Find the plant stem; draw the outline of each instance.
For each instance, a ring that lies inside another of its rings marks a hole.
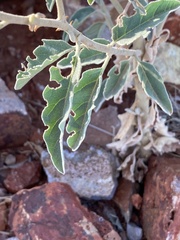
[[[100,7],[106,21],[107,25],[108,25],[109,29],[113,29],[112,28],[114,25],[112,21],[111,17],[108,10],[107,9],[106,5],[104,4],[104,0],[97,0],[97,2],[99,6]]]
[[[110,0],[112,4],[119,14],[121,14],[123,11],[123,9],[121,5],[118,0]]]
[[[7,24],[15,24],[31,26],[31,23],[33,26],[40,27],[48,27],[55,28],[61,30],[62,30],[68,33],[72,42],[76,42],[77,39],[88,48],[91,49],[106,53],[110,56],[115,55],[115,56],[119,55],[128,56],[139,56],[143,53],[141,51],[137,50],[119,48],[114,46],[106,45],[101,44],[94,41],[85,36],[71,25],[64,19],[63,20],[53,19],[48,19],[40,17],[39,16],[38,14],[33,14],[26,16],[16,15],[0,11],[0,21],[6,21]],[[30,18],[32,19],[33,17],[33,22],[31,21],[30,23]]]
[[[59,20],[63,20],[66,19],[64,8],[63,0],[56,0],[57,15],[57,19]]]

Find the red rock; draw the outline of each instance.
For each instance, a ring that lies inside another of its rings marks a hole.
[[[139,210],[141,208],[142,204],[142,197],[138,194],[133,194],[131,197],[132,204],[135,208]]]
[[[164,28],[166,28],[170,30],[170,39],[169,37],[168,41],[173,43],[179,46],[180,46],[180,39],[179,35],[180,29],[180,15],[176,14],[176,12],[172,13],[171,13],[167,19],[165,24]]]
[[[129,222],[131,217],[132,210],[132,206],[131,197],[134,192],[135,184],[127,179],[121,178],[119,182],[118,187],[115,194],[113,199],[117,205],[118,205],[120,209],[122,214],[127,222]]]
[[[167,239],[172,240],[176,240],[180,239],[180,159],[168,156],[160,157],[152,157],[149,161],[149,170],[146,177],[145,182],[143,199],[142,212],[142,223],[144,231],[145,237],[149,240],[155,239],[158,240]]]
[[[5,202],[0,202],[0,231],[4,231],[6,229],[7,221],[7,207]]]
[[[70,239],[79,240],[98,240],[107,239],[109,238],[104,238],[108,233],[113,232],[115,237],[116,232],[113,230],[111,225],[107,221],[93,213],[89,212],[86,208],[82,206],[77,196],[67,184],[54,182],[54,183],[45,184],[39,187],[28,190],[23,190],[14,195],[11,206],[9,218],[9,223],[13,230],[16,236],[20,240],[40,239],[47,240],[72,240]],[[117,235],[113,240],[120,240],[121,238]]]
[[[42,169],[41,165],[38,161],[34,161],[30,162],[28,161],[19,166],[20,167],[10,169],[10,170],[4,181],[4,185],[9,192],[14,193],[15,193],[22,189],[26,188],[31,187],[38,183],[40,179],[41,175],[41,169]]]

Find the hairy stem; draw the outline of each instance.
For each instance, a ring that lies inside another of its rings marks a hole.
[[[102,52],[106,53],[110,56],[115,55],[115,56],[119,55],[128,56],[139,56],[143,53],[142,52],[138,50],[133,50],[120,48],[115,46],[104,45],[96,42],[90,39],[85,36],[71,25],[64,19],[63,20],[53,19],[48,19],[40,17],[39,18],[39,13],[26,16],[16,15],[0,11],[0,21],[4,21],[8,24],[15,24],[31,26],[32,25],[37,27],[35,28],[42,27],[48,27],[55,28],[61,30],[62,30],[68,33],[72,42],[76,42],[77,38],[84,45],[88,48]]]
[[[59,20],[63,20],[66,19],[65,14],[63,0],[56,0],[57,15],[57,19]]]

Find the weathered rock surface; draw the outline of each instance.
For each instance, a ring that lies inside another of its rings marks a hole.
[[[164,239],[169,240],[176,240],[180,239],[180,159],[169,156],[164,157],[152,157],[149,161],[149,170],[146,177],[145,182],[143,199],[142,212],[142,221],[144,233],[147,240],[160,240]]]
[[[26,161],[26,162],[15,168],[11,168],[4,181],[4,185],[9,192],[14,193],[15,193],[25,188],[31,187],[38,183],[40,179],[42,170],[42,166],[41,166],[40,162],[36,161]]]
[[[5,202],[0,202],[0,231],[4,231],[6,227],[7,221],[7,207]]]
[[[27,141],[30,135],[31,124],[24,104],[18,97],[15,93],[9,90],[2,79],[0,79],[0,120],[1,118],[0,125],[0,148],[16,146],[18,146],[22,144],[26,141]]]
[[[122,240],[119,236],[112,228],[109,222],[94,213],[90,212],[80,204],[80,202],[77,196],[67,184],[55,182],[43,185],[43,186],[33,188],[30,190],[23,190],[14,195],[10,211],[9,219],[9,223],[13,230],[16,237],[20,240],[40,239],[47,240],[73,240],[109,240],[107,239]]]
[[[165,82],[168,82],[176,84],[180,84],[180,77],[179,79],[180,73],[180,47],[177,46],[171,43],[166,42],[162,44],[161,44],[158,50],[158,54],[156,59],[154,63],[155,66]]]
[[[48,178],[48,182],[63,182],[69,184],[72,188],[79,196],[91,199],[108,199],[112,198],[116,188],[117,184],[117,179],[118,175],[117,166],[118,168],[117,162],[114,156],[108,152],[102,149],[95,147],[88,148],[90,149],[73,152],[64,151],[65,159],[65,166],[66,174],[64,175],[60,174],[53,166],[48,153],[45,151],[42,152],[41,157],[41,161]]]
[[[109,105],[107,108],[101,109],[97,112],[93,112],[90,124],[87,129],[86,138],[85,136],[84,142],[88,143],[89,145],[93,144],[94,145],[104,146],[109,143],[112,142],[113,137],[116,134],[120,127],[120,121],[118,117],[117,107]]]

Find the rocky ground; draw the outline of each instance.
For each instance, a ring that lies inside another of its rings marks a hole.
[[[22,91],[14,91],[15,77],[27,55],[31,55],[34,48],[40,44],[42,38],[60,38],[60,33],[50,29],[40,29],[33,34],[25,27],[12,25],[0,30],[0,240],[9,239],[18,239],[69,240],[74,239],[91,240],[158,240],[167,239],[176,240],[180,239],[180,148],[173,152],[159,156],[152,155],[146,164],[147,172],[141,183],[132,182],[123,178],[118,170],[119,163],[112,153],[107,150],[106,146],[112,139],[113,132],[118,130],[120,123],[117,116],[131,101],[132,94],[125,96],[124,104],[118,107],[109,102],[96,114],[93,114],[91,124],[88,130],[85,142],[78,152],[72,153],[65,149],[66,165],[66,175],[62,176],[53,168],[42,138],[44,128],[40,116],[45,103],[42,98],[42,91],[48,80],[48,69],[36,76]],[[26,15],[32,12],[42,12],[51,17],[42,1],[36,0],[15,1],[11,0],[0,0],[0,11],[4,11]],[[179,85],[167,84],[172,97],[175,112],[167,123],[171,131],[175,133],[178,139],[180,135],[180,124],[179,120],[180,110]],[[166,25],[171,31],[170,41],[178,47],[169,52],[178,54],[167,62],[176,61],[171,65],[175,67],[179,54],[180,39],[178,33],[180,29],[180,16],[173,14],[168,19]],[[177,74],[168,78],[176,78]],[[161,74],[168,75],[169,71]],[[170,44],[166,48],[171,49]],[[163,55],[164,59],[169,58]]]

